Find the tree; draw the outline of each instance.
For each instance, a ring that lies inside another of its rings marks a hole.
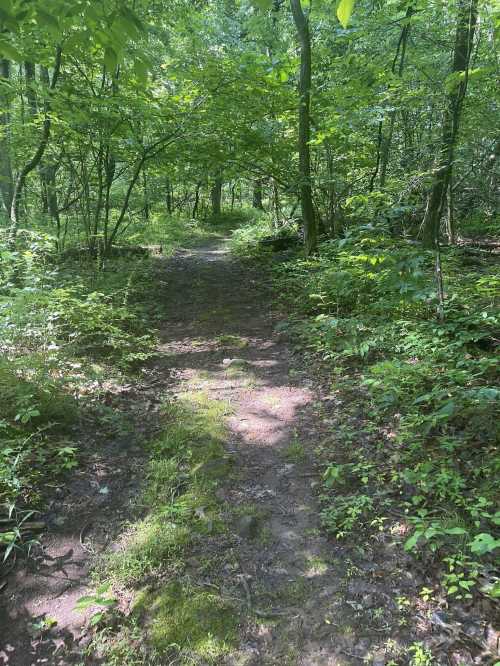
[[[433,179],[423,223],[424,242],[427,247],[436,247],[438,242],[440,222],[451,178],[456,143],[459,130],[462,108],[467,88],[469,72],[469,66],[477,21],[478,0],[458,0],[458,13],[454,52],[451,73],[447,80],[449,92],[442,118],[442,134],[437,163],[433,172]]]
[[[299,112],[298,139],[300,192],[304,234],[304,242],[306,255],[313,253],[317,246],[317,224],[312,197],[310,149],[309,145],[310,137],[310,107],[312,62],[311,43],[309,27],[309,15],[304,13],[300,0],[291,0],[290,4],[300,44],[299,106]]]

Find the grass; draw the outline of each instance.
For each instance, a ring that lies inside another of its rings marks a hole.
[[[221,504],[215,494],[220,481],[230,471],[223,447],[225,432],[224,418],[228,411],[228,403],[212,400],[204,391],[188,391],[175,403],[166,404],[163,409],[163,431],[150,445],[151,458],[144,489],[139,504],[148,510],[148,515],[131,525],[123,538],[119,551],[112,554],[100,563],[98,577],[112,583],[115,589],[127,590],[135,596],[132,614],[117,633],[113,642],[107,634],[106,646],[111,662],[122,648],[124,632],[132,632],[133,627],[141,627],[150,650],[166,659],[175,654],[186,663],[213,663],[229,650],[236,639],[238,614],[234,607],[216,591],[196,586],[186,571],[186,561],[198,543],[226,530],[221,518]]]
[[[144,616],[144,620],[148,623],[149,638],[157,652],[171,653],[177,651],[183,653],[184,664],[190,657],[198,663],[201,658],[204,663],[214,663],[231,649],[237,639],[237,625],[234,606],[215,592],[202,589],[175,581],[168,584],[158,591],[142,593],[136,602],[134,612]]]
[[[248,347],[248,340],[237,335],[220,335],[217,339],[217,343],[220,348],[225,349],[242,349]]]
[[[283,452],[283,456],[287,461],[295,463],[299,463],[304,461],[307,456],[303,443],[298,439],[297,435],[295,435],[291,442],[284,448]]]

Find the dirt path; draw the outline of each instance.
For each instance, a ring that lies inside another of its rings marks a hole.
[[[271,295],[260,272],[231,257],[223,242],[215,242],[198,249],[180,251],[160,269],[159,297],[166,300],[167,316],[161,332],[160,356],[153,371],[157,383],[153,389],[146,383],[123,395],[139,414],[133,434],[116,439],[93,457],[53,508],[51,529],[38,556],[9,580],[7,601],[0,615],[3,639],[0,643],[0,663],[16,666],[77,663],[85,640],[84,617],[73,612],[74,603],[87,589],[92,560],[101,550],[112,548],[124,521],[130,516],[129,506],[137,490],[144,460],[140,445],[150,434],[144,416],[166,391],[179,395],[194,389],[207,392],[212,399],[229,401],[227,455],[232,462],[232,472],[217,493],[224,506],[229,533],[224,539],[209,539],[192,554],[190,574],[195,582],[214,586],[238,601],[241,611],[241,641],[224,663],[242,666],[275,665],[322,666],[362,662],[382,665],[406,646],[415,627],[408,629],[400,601],[419,584],[383,543],[366,543],[364,548],[334,545],[321,533],[315,489],[319,477],[313,465],[313,452],[328,429],[334,403],[323,400],[307,371],[292,367],[290,351],[274,332],[277,323],[271,314]],[[48,617],[57,620],[57,629],[40,633],[32,625]],[[209,556],[217,556],[217,569],[207,573],[199,564]]]
[[[312,379],[307,369],[297,369],[287,345],[275,332],[277,321],[272,315],[272,295],[258,270],[233,258],[223,244],[180,253],[167,265],[168,305],[173,315],[162,334],[165,362],[177,376],[177,391],[206,390],[214,400],[229,400],[231,414],[228,419],[229,433],[226,450],[233,463],[233,472],[218,495],[225,501],[231,535],[219,560],[219,570],[204,577],[204,584],[214,585],[232,598],[244,598],[246,605],[240,647],[225,664],[321,666],[366,662],[383,665],[407,645],[415,626],[409,632],[398,598],[415,589],[419,581],[407,570],[404,557],[396,558],[383,542],[366,543],[362,549],[332,543],[320,529],[318,500],[315,493],[319,470],[314,468],[314,450],[330,430],[336,405]],[[211,547],[207,543],[194,561],[201,561]],[[233,336],[236,348],[223,348],[228,336]],[[197,577],[196,563],[192,575]]]

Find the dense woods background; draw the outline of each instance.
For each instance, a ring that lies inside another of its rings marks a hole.
[[[6,558],[33,538],[22,525],[33,520],[32,510],[44,507],[51,480],[78,465],[78,451],[72,440],[75,424],[91,402],[112,431],[113,423],[98,399],[108,378],[134,375],[155,349],[155,274],[149,250],[169,254],[176,246],[232,230],[233,252],[263,262],[273,274],[280,303],[291,319],[283,326],[301,353],[326,365],[332,386],[341,388],[364,415],[365,434],[384,427],[386,438],[347,448],[342,461],[323,452],[322,521],[332,535],[345,539],[355,529],[378,530],[373,520],[399,511],[408,525],[405,549],[434,561],[449,599],[500,594],[494,563],[499,546],[497,344],[499,167],[498,99],[500,13],[494,0],[341,0],[229,0],[98,2],[91,0],[1,0],[0,17],[0,501],[5,507],[0,540]],[[348,428],[340,434],[348,445],[357,438]]]

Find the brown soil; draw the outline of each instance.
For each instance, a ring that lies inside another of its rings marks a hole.
[[[271,293],[260,271],[231,257],[222,242],[213,243],[197,249],[181,251],[159,266],[159,295],[166,310],[159,355],[148,379],[115,397],[116,408],[129,410],[135,433],[116,439],[93,454],[87,441],[87,461],[53,505],[49,521],[51,527],[35,557],[15,568],[2,595],[0,663],[14,665],[81,663],[81,648],[87,643],[86,616],[73,611],[76,600],[89,588],[89,573],[95,553],[112,548],[131,512],[130,506],[139,486],[144,460],[140,444],[154,432],[156,406],[165,394],[177,395],[194,388],[204,389],[213,399],[229,401],[227,455],[233,462],[232,474],[217,492],[226,510],[231,535],[209,539],[195,550],[189,564],[194,584],[212,585],[239,603],[242,613],[240,645],[224,664],[254,666],[270,664],[306,666],[370,663],[409,663],[408,646],[423,637],[437,649],[448,640],[444,628],[406,610],[406,599],[416,597],[425,580],[412,561],[380,536],[355,545],[330,541],[320,528],[317,492],[319,474],[314,465],[314,450],[328,431],[338,406],[326,398],[307,368],[298,368],[286,343],[275,332],[277,320],[271,313]],[[472,663],[467,644],[462,644],[443,663]],[[45,616],[58,621],[54,629],[40,633],[30,627]],[[207,556],[216,556],[220,566],[214,573],[203,572],[198,564]],[[244,346],[232,348],[219,336],[238,336]]]

